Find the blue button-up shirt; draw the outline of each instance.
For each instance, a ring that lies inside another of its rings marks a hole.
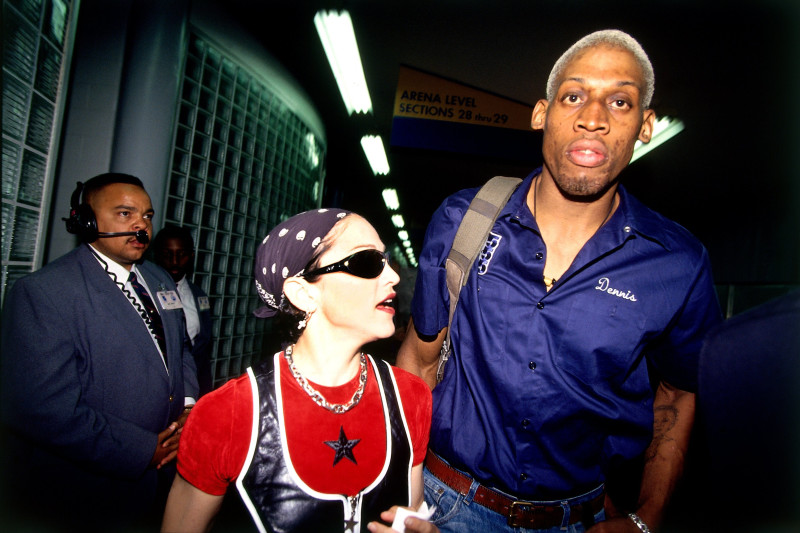
[[[687,230],[647,208],[619,186],[620,206],[606,223],[585,245],[549,293],[542,280],[547,250],[525,199],[537,170],[522,182],[500,214],[461,294],[451,329],[452,354],[442,382],[435,388],[430,447],[455,467],[464,470],[483,483],[524,499],[547,500],[578,495],[604,482],[609,469],[640,455],[652,440],[653,418],[651,377],[692,392],[696,387],[697,357],[706,330],[721,320],[706,249]],[[444,264],[460,222],[477,188],[452,194],[436,211],[428,228],[420,260],[412,310],[415,328],[423,335],[434,335],[447,325],[449,304]]]

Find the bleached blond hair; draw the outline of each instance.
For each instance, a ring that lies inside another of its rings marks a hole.
[[[602,46],[609,46],[615,48],[621,48],[630,52],[634,57],[643,72],[645,85],[643,89],[641,103],[644,109],[649,108],[654,91],[654,71],[651,63],[646,53],[640,44],[628,34],[619,30],[610,29],[597,31],[582,38],[572,45],[555,63],[548,78],[546,92],[547,101],[552,102],[557,92],[558,85],[568,64],[580,53],[587,49]]]

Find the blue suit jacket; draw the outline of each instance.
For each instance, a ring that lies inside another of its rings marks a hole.
[[[211,368],[212,334],[213,324],[211,307],[202,310],[199,298],[208,298],[207,294],[199,287],[186,279],[188,285],[193,295],[200,323],[200,330],[195,338],[191,348],[197,370],[199,389],[199,395],[201,396],[213,390],[213,382]]]
[[[75,505],[114,506],[124,505],[134,514],[153,501],[159,473],[148,467],[157,445],[157,435],[181,415],[185,396],[198,396],[195,365],[185,342],[183,311],[161,309],[154,292],[176,288],[167,272],[147,261],[138,267],[158,307],[164,324],[169,373],[141,317],[84,244],[40,270],[17,281],[8,294],[3,313],[1,383],[3,421],[9,430],[10,453],[18,478],[9,480],[16,485],[31,481],[39,498],[48,498],[48,490],[60,501],[76,492]]]

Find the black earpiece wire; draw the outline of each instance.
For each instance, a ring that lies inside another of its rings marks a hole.
[[[136,297],[129,290],[124,282],[119,281],[119,280],[114,272],[110,270],[106,261],[96,253],[90,245],[86,244],[90,251],[97,259],[100,262],[104,269],[110,276],[113,281],[122,291],[134,306],[136,310],[141,316],[153,337],[156,336],[152,320],[149,314]]]

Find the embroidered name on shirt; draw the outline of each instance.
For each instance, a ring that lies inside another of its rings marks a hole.
[[[638,301],[635,296],[629,291],[625,291],[611,287],[609,279],[605,277],[598,279],[598,285],[594,288],[596,289],[621,298],[634,302]]]
[[[488,270],[489,265],[494,253],[498,247],[502,237],[499,234],[489,233],[486,241],[477,259],[477,271],[478,275],[484,275]]]

